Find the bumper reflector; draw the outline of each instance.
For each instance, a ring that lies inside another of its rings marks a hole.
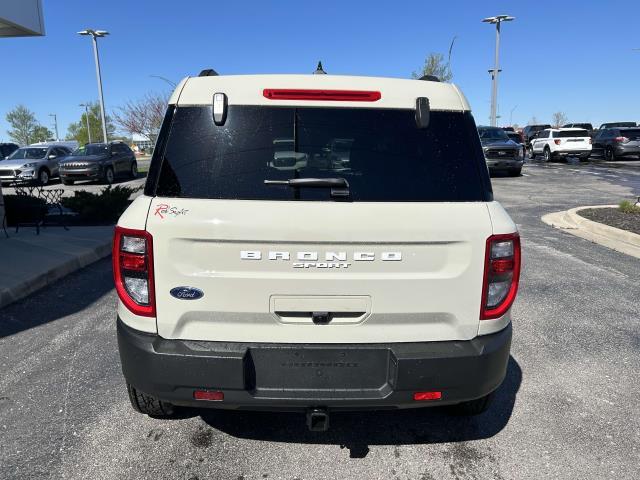
[[[195,390],[193,395],[195,400],[216,401],[220,401],[224,400],[224,393],[220,391]]]
[[[440,400],[442,397],[442,392],[440,391],[430,391],[428,392],[415,392],[413,396],[414,401],[421,401]]]

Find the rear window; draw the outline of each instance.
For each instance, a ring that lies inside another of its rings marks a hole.
[[[266,185],[264,180],[285,180],[299,178],[344,178],[348,183],[352,201],[486,201],[492,197],[483,155],[472,116],[468,113],[432,112],[429,129],[417,129],[414,110],[347,108],[302,108],[250,106],[230,106],[225,124],[221,126],[214,125],[211,106],[176,107],[170,129],[163,128],[157,144],[165,144],[164,153],[153,158],[154,163],[161,162],[154,191],[154,177],[150,175],[145,193],[166,197],[263,200],[330,200],[330,188],[293,188],[286,185]],[[150,170],[155,172],[157,165],[152,165]]]
[[[554,138],[564,138],[585,137],[589,137],[589,134],[587,130],[573,130],[571,131],[562,131],[554,132]]]
[[[632,139],[639,139],[640,137],[640,129],[630,129],[626,130],[621,130],[620,133],[623,136]]]

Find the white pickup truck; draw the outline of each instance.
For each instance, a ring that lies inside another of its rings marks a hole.
[[[469,105],[457,86],[434,81],[326,75],[271,75],[219,76],[208,73],[181,81],[171,98],[154,152],[145,189],[120,218],[115,232],[113,258],[116,289],[119,295],[117,329],[122,366],[133,408],[153,416],[172,416],[175,406],[305,411],[310,430],[326,430],[331,411],[455,405],[462,413],[482,413],[505,376],[511,344],[511,309],[519,285],[520,243],[516,226],[493,196],[485,159]],[[293,161],[281,166],[282,138]]]

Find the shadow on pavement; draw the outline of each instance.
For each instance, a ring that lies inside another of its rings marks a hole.
[[[79,312],[89,307],[97,300],[113,290],[113,282],[111,262],[110,257],[92,264],[63,278],[52,285],[37,291],[31,295],[0,309],[0,339],[62,318]]]
[[[511,416],[522,379],[522,371],[515,359],[510,355],[505,381],[497,391],[490,409],[482,415],[472,417],[454,416],[447,407],[384,411],[331,413],[330,430],[322,433],[308,431],[305,424],[305,416],[301,413],[248,412],[215,410],[191,410],[195,414],[199,414],[208,425],[237,438],[288,443],[333,444],[349,449],[351,458],[363,458],[368,454],[370,445],[397,445],[460,442],[489,438],[500,432],[507,424]]]

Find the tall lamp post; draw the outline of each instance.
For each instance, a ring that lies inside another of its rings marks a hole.
[[[92,143],[91,138],[90,126],[89,117],[89,111],[88,109],[90,105],[87,103],[83,103],[78,105],[81,107],[84,107],[85,111],[85,116],[87,129],[88,137],[88,143]]]
[[[50,117],[53,117],[55,129],[55,138],[57,142],[59,139],[58,130],[57,115],[55,114],[49,114]]]
[[[102,128],[103,136],[103,140],[106,144],[108,142],[105,111],[102,84],[101,73],[97,42],[97,38],[103,37],[109,34],[109,31],[86,29],[77,33],[80,35],[87,36],[91,36],[92,40],[98,86]]]
[[[494,68],[490,72],[492,76],[492,87],[491,110],[491,126],[497,126],[497,99],[499,67],[499,55],[500,33],[501,23],[514,20],[516,18],[505,14],[492,17],[488,17],[482,20],[482,22],[488,23],[496,25],[496,32],[495,55]]]

